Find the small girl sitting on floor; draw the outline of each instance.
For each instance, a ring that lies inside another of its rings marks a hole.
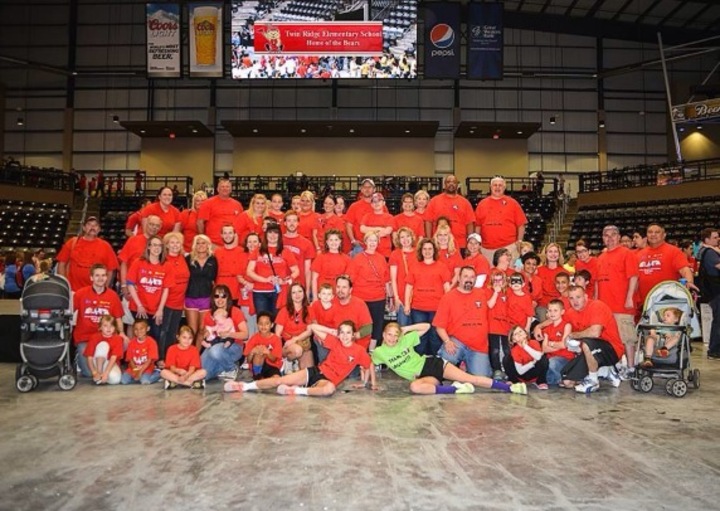
[[[119,364],[123,356],[123,338],[117,333],[115,319],[109,315],[103,315],[100,320],[99,332],[95,335],[91,336],[85,349],[84,354],[87,358],[89,368],[92,374],[93,381],[98,385],[105,384],[119,384],[121,380],[122,374]]]

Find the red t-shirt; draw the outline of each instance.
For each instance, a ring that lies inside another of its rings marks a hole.
[[[187,286],[189,281],[190,273],[185,257],[181,255],[173,256],[168,254],[166,260],[166,264],[171,268],[173,276],[173,284],[169,289],[168,297],[166,301],[166,307],[175,310],[182,310],[184,306],[184,302]]]
[[[395,223],[394,218],[389,213],[385,212],[379,214],[375,214],[374,211],[363,216],[361,220],[361,225],[372,228],[389,227],[394,227]],[[377,251],[386,258],[388,258],[392,250],[392,234],[380,237]]]
[[[523,289],[526,293],[529,293],[533,300],[539,303],[543,293],[543,280],[538,276],[533,274],[532,279],[526,272],[522,271],[522,274],[525,280],[524,282]]]
[[[486,296],[486,290],[479,288],[475,288],[469,293],[464,293],[455,288],[443,296],[439,303],[436,315],[432,323],[436,327],[444,328],[449,335],[456,338],[470,349],[483,353],[488,353],[488,310]]]
[[[475,221],[475,216],[470,202],[464,197],[458,194],[452,196],[444,192],[430,199],[425,215],[425,220],[433,221],[433,233],[439,217],[445,217],[449,220],[452,233],[455,240],[455,244],[457,248],[466,248],[467,225]]]
[[[513,362],[522,365],[528,364],[534,360],[533,357],[521,346],[516,344],[511,347],[511,355]],[[529,339],[527,342],[528,346],[533,349],[541,352],[542,350],[539,343],[533,339]],[[530,381],[523,378],[523,375],[518,375],[520,380],[525,381]],[[530,379],[534,380],[535,378]]]
[[[613,313],[607,305],[598,300],[593,300],[588,298],[585,308],[581,311],[577,311],[571,307],[566,309],[564,317],[571,323],[574,332],[579,332],[593,325],[599,325],[603,328],[599,338],[611,344],[619,360],[625,351]]]
[[[318,274],[318,280],[317,284],[318,288],[323,284],[329,284],[334,288],[336,278],[340,275],[346,273],[350,260],[349,255],[342,253],[334,253],[326,252],[324,253],[319,253],[313,261],[311,265],[311,271]]]
[[[351,259],[347,269],[348,274],[353,284],[353,296],[368,302],[383,300],[386,298],[386,285],[389,281],[389,267],[384,256],[377,252],[370,254],[363,252]]]
[[[134,285],[140,302],[142,303],[149,315],[153,315],[157,312],[160,302],[163,289],[170,288],[174,285],[174,281],[172,269],[167,262],[160,264],[153,264],[148,261],[141,259],[137,259],[132,265],[128,271],[127,276],[128,285]],[[130,300],[130,310],[136,312],[137,306],[134,300]]]
[[[247,357],[255,347],[264,345],[276,357],[275,360],[265,359],[265,363],[270,366],[280,369],[283,365],[282,350],[282,346],[280,338],[272,332],[268,337],[264,337],[259,333],[254,333],[245,344],[244,350],[243,354]]]
[[[275,275],[283,279],[290,277],[292,266],[298,266],[297,260],[292,252],[286,248],[278,255],[276,248],[269,247],[269,250],[272,255],[272,259],[266,254],[260,254],[259,249],[252,252],[249,256],[249,261],[256,261],[255,272],[261,277],[268,278]],[[259,291],[274,291],[273,284],[266,282],[255,282],[254,286],[254,290]]]
[[[397,290],[400,301],[404,303],[407,280],[407,276],[412,266],[418,263],[415,252],[405,252],[401,249],[395,249],[391,254],[389,261],[389,266],[391,270],[394,266],[396,269],[396,282]]]
[[[281,211],[277,212],[274,210],[268,210],[267,212],[267,216],[269,216],[276,220],[277,223],[282,227],[284,227],[284,221],[285,213]]]
[[[130,230],[135,234],[140,227],[142,219],[141,214],[141,209],[128,215],[125,226],[125,230]]]
[[[413,286],[411,308],[423,311],[436,311],[440,300],[444,294],[444,284],[452,282],[452,274],[445,264],[439,261],[434,261],[430,265],[420,262],[409,267],[410,270],[408,274],[406,283]],[[404,301],[404,294],[402,297]]]
[[[464,263],[459,250],[456,250],[454,253],[450,254],[447,249],[440,248],[438,251],[438,260],[447,266],[451,273],[451,275],[454,275],[455,270],[462,267]]]
[[[125,243],[118,254],[119,261],[125,263],[128,268],[142,255],[146,248],[148,239],[142,232],[127,239]]]
[[[480,230],[483,248],[491,250],[501,248],[518,241],[518,227],[527,224],[527,218],[518,202],[510,196],[503,196],[499,198],[487,197],[480,201],[475,211],[474,219]]]
[[[517,295],[510,290],[507,293],[507,313],[509,321],[512,325],[519,325],[524,328],[527,324],[527,318],[536,316],[535,315],[534,307],[532,305],[532,298],[527,292],[522,295]]]
[[[197,211],[189,209],[184,209],[180,214],[179,219],[182,227],[183,241],[183,249],[185,253],[190,253],[191,251],[194,238],[198,233],[197,228]]]
[[[219,196],[213,196],[202,202],[198,214],[198,220],[203,220],[205,223],[204,227],[205,233],[215,245],[222,245],[221,230],[224,225],[233,225],[237,228],[237,223],[239,215],[243,212],[243,206],[237,201],[231,198],[223,199]]]
[[[350,205],[345,215],[345,222],[352,224],[353,232],[356,240],[362,243],[364,234],[360,232],[361,220],[367,214],[374,213],[370,202],[361,198]]]
[[[498,294],[495,304],[492,308],[488,308],[488,330],[491,334],[507,336],[512,326],[508,316],[508,292],[502,292]],[[495,292],[492,288],[486,287],[482,289],[486,292],[485,299],[487,303]],[[524,323],[521,325],[524,327]]]
[[[341,237],[342,243],[340,251],[349,251],[350,242],[346,232],[345,224],[345,220],[341,217],[333,214],[329,217],[322,215],[318,215],[317,222],[317,241],[322,250],[326,252],[325,243],[325,233],[331,229],[340,231],[342,235]]]
[[[582,270],[586,270],[591,274],[591,278],[586,288],[586,291],[589,296],[594,296],[595,285],[596,285],[598,274],[598,258],[590,256],[587,262],[584,262],[579,259],[576,260],[575,265],[575,274]]]
[[[132,360],[137,368],[148,361],[152,361],[144,370],[144,374],[152,374],[155,368],[152,362],[158,360],[159,357],[157,343],[152,337],[146,336],[142,342],[136,338],[132,338],[129,343],[125,355],[125,361],[129,364]],[[132,374],[132,371],[129,365],[125,372]]]
[[[489,275],[491,269],[490,265],[485,257],[480,253],[473,256],[466,257],[462,262],[461,266],[471,266],[475,269],[476,275]]]
[[[262,216],[254,217],[250,216],[247,211],[239,215],[235,224],[234,224],[239,242],[239,245],[243,245],[247,237],[250,233],[254,233],[261,237],[263,236],[262,226],[263,224],[263,220]]]
[[[283,244],[284,248],[292,252],[296,259],[299,270],[299,275],[295,282],[302,284],[305,287],[306,280],[305,263],[308,260],[312,261],[316,256],[316,251],[313,243],[307,238],[301,235],[294,237],[289,237],[285,234],[283,237]]]
[[[336,328],[334,316],[335,311],[333,306],[334,302],[332,302],[330,308],[326,309],[323,307],[321,302],[317,300],[310,305],[310,311],[315,323],[331,328]]]
[[[229,249],[224,246],[216,248],[213,254],[216,258],[218,266],[218,270],[215,282],[216,285],[225,284],[230,290],[233,300],[237,300],[241,295],[240,291],[241,287],[237,277],[240,275],[244,276],[247,269],[247,256],[243,249],[239,246]]]
[[[636,254],[626,247],[619,245],[613,249],[605,251],[598,256],[597,263],[597,275],[596,280],[599,300],[607,304],[614,313],[634,314],[634,307],[625,308],[625,304],[630,278],[637,275],[638,267]]]
[[[298,223],[297,232],[302,236],[309,240],[313,240],[313,230],[318,229],[318,219],[319,215],[313,211],[305,213],[302,212],[298,213]],[[314,248],[314,241],[313,243],[313,250]]]
[[[354,369],[358,365],[364,368],[369,368],[371,364],[371,360],[366,350],[367,348],[355,342],[348,346],[344,346],[338,338],[329,334],[322,343],[329,351],[328,357],[320,364],[318,368],[323,375],[336,386],[340,384]]]
[[[172,231],[177,223],[180,222],[180,213],[178,209],[170,204],[167,211],[163,210],[159,202],[153,202],[140,211],[140,215],[143,220],[152,215],[157,216],[161,219],[162,224],[157,236],[163,237],[167,233]]]
[[[563,318],[558,326],[551,324],[542,329],[543,334],[548,335],[548,342],[562,342],[564,333],[565,327],[569,322]],[[564,348],[546,354],[547,358],[558,357],[561,357],[571,361],[575,357],[575,353],[570,351]]]
[[[312,310],[310,308],[305,322],[303,319],[301,313],[289,313],[286,307],[282,307],[278,312],[274,324],[283,326],[282,337],[283,343],[288,340],[306,331],[309,324],[313,323],[314,319]]]
[[[424,221],[422,217],[414,213],[407,215],[404,213],[400,213],[394,217],[394,231],[398,231],[401,227],[406,227],[412,230],[415,235],[416,241],[425,236],[424,225]]]
[[[177,343],[169,347],[166,354],[165,362],[165,366],[169,368],[174,367],[178,369],[188,370],[191,367],[198,369],[202,367],[201,362],[201,358],[198,350],[195,346],[191,345],[186,349],[182,349]]]
[[[239,331],[242,323],[246,323],[246,319],[242,311],[237,307],[232,307],[229,317],[235,327],[236,331]],[[212,315],[211,311],[207,311],[203,314],[202,323],[203,331],[207,327],[215,326],[215,321]],[[245,340],[237,339],[233,339],[235,343],[242,346]]]
[[[100,320],[103,315],[110,315],[115,318],[119,318],[123,316],[123,309],[118,295],[113,291],[106,288],[102,293],[97,293],[92,286],[87,286],[80,289],[73,294],[73,310],[77,312],[77,322],[73,330],[73,336],[74,344],[88,340],[90,336],[98,333]]]
[[[343,306],[336,297],[333,301],[333,305],[331,309],[332,313],[332,328],[338,328],[341,323],[346,320],[350,320],[355,323],[356,329],[360,329],[365,325],[372,324],[372,319],[368,307],[364,301],[352,295],[349,302]],[[370,334],[355,341],[366,350],[369,346],[371,336]],[[318,323],[321,324],[320,320],[318,317]]]
[[[543,307],[546,307],[552,299],[559,298],[560,294],[555,287],[555,277],[560,273],[566,272],[566,270],[561,266],[551,269],[546,266],[542,265],[537,268],[537,276],[541,279],[542,285],[542,296],[538,299],[538,304]]]
[[[109,344],[109,351],[107,357],[107,361],[113,356],[117,357],[115,362],[119,365],[123,357],[123,338],[118,334],[114,334],[109,337],[105,337],[99,332],[98,332],[89,338],[85,349],[83,353],[84,357],[94,357],[97,346],[100,342],[104,341]]]
[[[77,291],[83,287],[91,285],[90,268],[97,263],[106,265],[108,273],[118,269],[118,261],[114,251],[109,243],[99,238],[88,240],[81,236],[71,238],[66,242],[57,256],[57,261],[67,263],[67,278],[73,291]]]
[[[648,246],[638,252],[638,289],[641,303],[643,303],[647,294],[651,291],[654,286],[663,281],[670,280],[678,280],[680,277],[679,270],[690,266],[687,258],[680,249],[668,243],[664,242],[656,248]]]

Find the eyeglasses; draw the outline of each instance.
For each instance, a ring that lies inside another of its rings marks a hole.
[[[215,294],[214,297],[216,299],[223,299],[227,298],[227,295],[223,294]]]

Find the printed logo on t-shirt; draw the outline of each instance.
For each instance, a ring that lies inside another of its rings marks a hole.
[[[481,308],[482,306],[482,302],[480,301],[475,301],[475,304],[476,308]]]
[[[649,275],[656,272],[661,270],[662,266],[662,261],[659,259],[651,259],[649,260],[644,260],[640,262],[639,267],[640,271],[642,271],[645,275]],[[652,257],[657,257],[656,255]]]
[[[355,359],[353,356],[349,355],[348,355],[347,359],[348,363],[352,363],[356,360]]]
[[[105,315],[109,315],[110,313],[109,309],[105,307],[95,306],[86,306],[83,311],[84,316],[94,322],[98,322],[101,316]]]
[[[147,275],[140,278],[139,283],[144,288],[147,293],[153,293],[158,292],[161,288],[163,283],[163,279],[157,276],[153,275]]]

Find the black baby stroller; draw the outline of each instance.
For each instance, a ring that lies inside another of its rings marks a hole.
[[[28,392],[37,387],[39,379],[58,378],[58,386],[63,390],[72,390],[77,383],[76,374],[70,356],[70,341],[72,310],[70,285],[64,277],[53,275],[41,275],[40,278],[31,278],[26,283],[21,296],[21,332],[20,353],[23,361],[16,369],[16,389],[21,392]]]
[[[688,384],[692,384],[695,389],[699,389],[699,370],[690,368],[690,339],[700,337],[700,326],[698,316],[692,296],[682,284],[676,281],[665,281],[656,285],[646,297],[641,318],[637,327],[638,337],[637,352],[639,358],[643,356],[647,343],[651,340],[655,345],[648,360],[636,366],[636,377],[631,380],[631,386],[636,390],[647,392],[652,391],[656,378],[665,380],[665,389],[668,394],[679,398],[685,396],[688,390]],[[663,316],[668,309],[680,312],[679,320],[675,326],[662,322]]]

